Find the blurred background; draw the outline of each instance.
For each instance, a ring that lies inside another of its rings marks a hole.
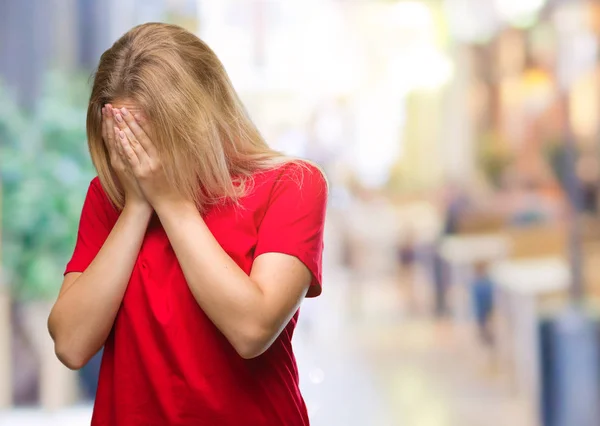
[[[55,359],[45,320],[61,283],[63,269],[72,252],[85,191],[94,173],[86,147],[85,118],[92,73],[102,52],[132,26],[149,21],[175,22],[199,35],[217,52],[259,129],[274,148],[318,162],[328,174],[331,186],[326,239],[324,295],[305,302],[295,340],[303,391],[314,426],[600,426],[600,335],[598,301],[600,294],[600,216],[598,200],[600,180],[600,0],[0,0],[0,196],[1,210],[0,355],[0,425],[89,425],[100,356],[79,372],[68,371]]]

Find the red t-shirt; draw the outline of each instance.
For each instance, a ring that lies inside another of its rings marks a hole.
[[[92,426],[303,426],[309,424],[306,407],[299,390],[299,377],[291,342],[298,317],[298,311],[274,343],[263,355],[251,360],[242,359],[198,305],[188,287],[165,232],[155,216],[150,223],[112,330],[105,344],[92,422]],[[318,296],[321,291],[321,270],[327,189],[323,175],[313,166],[290,163],[276,169],[256,173],[249,193],[237,207],[229,203],[213,207],[203,215],[206,224],[224,249],[248,275],[254,259],[264,252],[278,252],[296,256],[314,274],[308,297]],[[83,208],[75,251],[64,272],[83,272],[95,257],[119,216],[96,178],[90,184]]]

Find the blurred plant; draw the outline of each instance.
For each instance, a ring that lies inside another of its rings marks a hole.
[[[483,172],[490,183],[496,187],[501,185],[502,176],[507,166],[511,163],[512,159],[511,155],[505,143],[496,132],[489,130],[482,138],[478,147],[478,158]]]
[[[0,87],[0,177],[2,181],[2,228],[3,264],[7,279],[17,299],[24,300],[53,298],[57,294],[64,266],[72,251],[85,191],[94,173],[87,149],[85,123],[89,89],[87,79],[80,76],[52,73],[47,76],[45,89],[34,111],[26,112],[18,108],[5,88]]]

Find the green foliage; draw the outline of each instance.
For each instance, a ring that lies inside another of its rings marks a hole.
[[[46,299],[55,297],[61,282],[63,269],[72,252],[81,209],[87,186],[94,174],[86,143],[85,122],[89,89],[86,77],[50,74],[47,79],[46,89],[40,99],[34,112],[24,112],[17,107],[5,89],[0,87],[0,177],[2,181],[2,230],[3,266],[16,297],[20,299]]]
[[[489,182],[496,187],[499,187],[504,172],[506,168],[513,160],[509,151],[506,146],[506,142],[500,139],[498,135],[491,130],[483,135],[478,145],[478,161],[484,174]]]

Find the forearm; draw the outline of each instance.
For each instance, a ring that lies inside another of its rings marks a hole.
[[[100,251],[86,270],[73,284],[60,295],[52,310],[48,322],[49,330],[54,341],[57,354],[61,357],[69,360],[70,367],[76,368],[86,363],[88,359],[96,353],[104,343],[112,327],[143,240],[152,211],[148,206],[126,206]]]
[[[221,247],[199,215],[197,209],[191,204],[184,204],[176,206],[169,204],[155,207],[179,262],[189,287],[198,304],[212,321],[234,346],[244,346],[248,336],[255,336],[270,332],[267,317],[268,296],[261,289],[231,258]]]

